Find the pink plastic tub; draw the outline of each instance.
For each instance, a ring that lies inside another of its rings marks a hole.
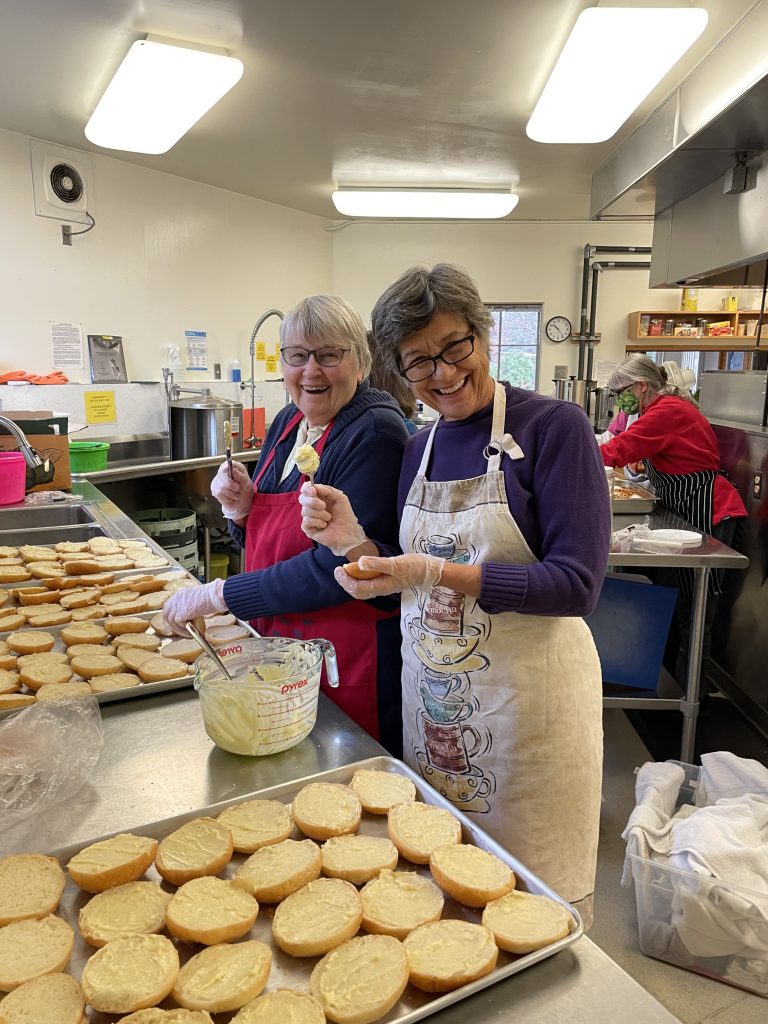
[[[0,505],[6,505],[24,501],[25,491],[26,464],[22,453],[15,452],[0,452]]]

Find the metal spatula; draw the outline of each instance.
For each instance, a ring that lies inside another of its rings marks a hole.
[[[224,662],[209,642],[205,638],[202,632],[193,621],[186,622],[186,629],[190,635],[214,662],[226,678],[233,681],[233,677],[227,668]]]

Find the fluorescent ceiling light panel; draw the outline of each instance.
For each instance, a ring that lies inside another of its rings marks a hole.
[[[708,12],[699,8],[590,8],[580,14],[526,127],[527,135],[535,141],[549,143],[598,143],[611,138],[630,115],[701,34],[708,22]]]
[[[334,204],[339,213],[349,217],[359,217],[469,219],[491,219],[503,217],[510,213],[518,203],[519,196],[510,192],[475,191],[442,189],[432,190],[382,189],[353,189],[336,191],[332,195]]]
[[[227,56],[223,50],[207,49],[191,44],[148,37],[132,45],[85,127],[86,139],[103,148],[150,154],[164,154],[220,99],[238,82],[244,72],[241,60]]]

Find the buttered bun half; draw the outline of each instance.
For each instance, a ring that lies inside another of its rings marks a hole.
[[[190,1009],[201,1009],[214,1013],[238,1010],[260,995],[268,980],[272,962],[272,951],[265,943],[253,940],[232,944],[224,943],[209,947],[194,956],[182,967],[173,990],[173,997],[183,1007]]]
[[[170,994],[179,974],[179,955],[171,940],[162,935],[135,935],[114,940],[93,954],[83,968],[81,983],[86,1002],[98,1011],[123,1014],[155,1006]]]
[[[230,861],[233,851],[232,834],[227,827],[210,817],[201,817],[188,822],[160,841],[155,860],[155,867],[165,880],[175,885],[180,885],[194,878],[218,874]]]
[[[276,909],[272,925],[273,940],[283,951],[294,957],[322,955],[354,936],[362,923],[362,903],[355,886],[345,880],[333,878],[319,878],[287,897]]]
[[[352,777],[350,785],[360,799],[364,810],[376,814],[386,814],[396,804],[416,801],[416,788],[413,782],[404,775],[372,769],[358,769]]]
[[[568,936],[574,918],[563,905],[546,896],[514,891],[490,903],[483,912],[482,923],[492,931],[498,947],[517,954],[524,954],[541,948]]]
[[[460,821],[447,810],[420,802],[397,804],[388,812],[388,835],[403,857],[415,864],[428,864],[433,851],[440,846],[461,843],[462,834]]]
[[[121,1018],[119,1024],[214,1024],[213,1019],[206,1011],[192,1010],[177,1008],[169,1010],[154,1007],[141,1010]]]
[[[320,1003],[312,996],[289,989],[278,989],[257,998],[242,1008],[232,1020],[231,1024],[275,1024],[280,1021],[289,1024],[325,1024],[326,1018]]]
[[[171,936],[189,942],[196,942],[209,946],[242,938],[251,928],[256,920],[259,908],[256,899],[242,888],[235,886],[234,882],[214,877],[204,877],[191,880],[180,887],[172,897],[166,910],[166,924]]]
[[[358,580],[369,580],[377,578],[384,574],[369,570],[365,570],[360,567],[358,562],[345,563],[342,567],[348,576]]]
[[[356,832],[362,816],[362,806],[359,798],[351,787],[334,783],[311,783],[300,790],[293,799],[292,809],[295,822],[300,831],[312,839],[324,840],[334,836]]]
[[[403,941],[409,964],[409,980],[413,986],[423,991],[433,993],[451,991],[491,973],[497,963],[498,951],[492,931],[484,926],[453,919],[445,919],[416,928]]]
[[[115,939],[137,934],[155,934],[161,931],[165,924],[166,910],[171,894],[163,890],[158,883],[147,881],[135,881],[106,890],[94,896],[79,912],[79,929],[85,941],[98,949]]]
[[[443,893],[432,880],[414,871],[399,872],[384,870],[379,876],[364,886],[360,893],[363,906],[363,917],[362,926],[368,933],[389,935],[402,939],[417,927],[440,919],[444,905]]]
[[[67,869],[76,885],[88,892],[97,893],[134,881],[141,877],[154,860],[158,847],[156,839],[126,833],[92,844],[79,852],[68,862]]]
[[[448,844],[435,849],[429,859],[430,870],[437,884],[458,902],[473,908],[480,908],[512,891],[515,887],[515,874],[500,858],[488,852],[467,844]]]
[[[370,1024],[387,1014],[397,1002],[405,989],[409,976],[408,960],[402,943],[393,937],[380,935],[367,935],[351,939],[327,954],[315,967],[310,978],[310,992],[320,1003],[327,1018],[335,1024]]]

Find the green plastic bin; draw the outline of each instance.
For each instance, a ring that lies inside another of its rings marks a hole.
[[[110,443],[91,441],[69,441],[70,464],[71,472],[76,473],[92,472],[107,469],[107,453],[110,447]]]

